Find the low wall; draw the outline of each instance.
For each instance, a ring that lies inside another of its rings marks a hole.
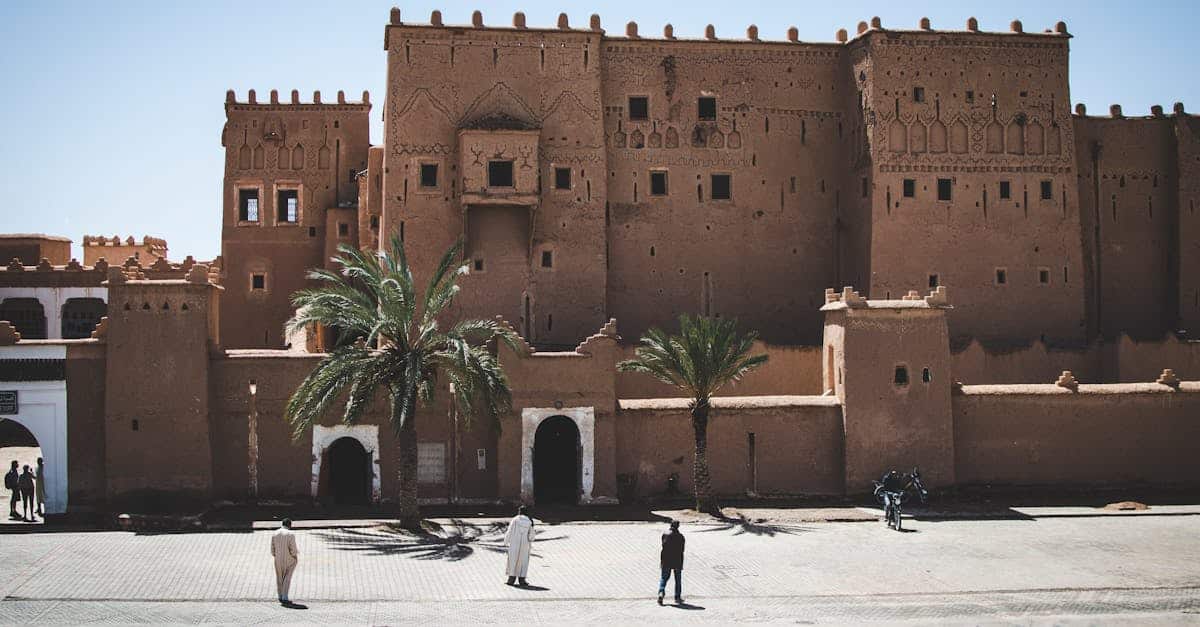
[[[748,434],[754,432],[757,475],[757,493],[761,495],[835,494],[843,492],[843,455],[841,407],[835,397],[797,396],[777,397],[734,397],[714,399],[714,410],[708,430],[709,460],[716,494],[743,496],[753,489]],[[632,478],[638,497],[659,497],[665,494],[669,475],[678,473],[680,492],[689,493],[693,490],[692,469],[694,441],[687,399],[621,399],[616,419],[617,473]]]
[[[1091,484],[1137,482],[1175,482],[1192,480],[1200,474],[1200,457],[1196,443],[1200,441],[1200,382],[1184,382],[1178,391],[1155,383],[1080,385],[1077,392],[1053,385],[964,386],[953,398],[956,471],[959,484],[985,483],[1031,485],[1044,484]]]
[[[728,385],[718,392],[718,396],[733,397],[764,395],[818,395],[823,392],[822,383],[821,346],[803,346],[771,345],[756,340],[751,354],[768,354],[769,362],[752,372],[736,385]],[[660,382],[645,374],[617,372],[617,397],[623,399],[671,398],[681,394],[678,390]],[[631,359],[635,356],[636,344],[620,345],[619,360]]]

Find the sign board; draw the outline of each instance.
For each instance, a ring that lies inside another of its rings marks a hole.
[[[12,390],[5,391],[0,389],[0,415],[15,415],[19,413],[19,406],[18,391]]]

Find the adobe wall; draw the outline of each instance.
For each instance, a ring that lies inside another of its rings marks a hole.
[[[1178,244],[1178,326],[1195,334],[1200,333],[1200,270],[1200,223],[1200,132],[1200,117],[1185,113],[1183,103],[1177,103],[1174,109],[1177,156]]]
[[[298,92],[293,91],[290,102],[281,102],[273,90],[268,102],[259,102],[252,90],[245,103],[237,101],[232,91],[227,93],[225,108],[227,122],[221,134],[225,157],[222,222],[222,283],[227,288],[221,303],[226,323],[222,334],[228,346],[283,348],[282,324],[291,314],[290,294],[306,286],[306,270],[323,266],[327,238],[336,238],[336,232],[327,232],[326,210],[356,203],[359,187],[353,176],[367,167],[369,98],[364,91],[363,102],[347,102],[340,91],[336,102],[322,103],[319,91],[313,94],[313,102],[301,104]],[[277,198],[279,189],[297,189],[299,196],[299,215],[296,224],[278,221]],[[239,189],[258,190],[258,221],[239,221]],[[251,289],[253,274],[264,274],[264,290]]]
[[[714,490],[718,495],[745,496],[752,491],[759,495],[842,494],[843,469],[841,412],[837,398],[816,395],[715,398],[708,431],[709,461]],[[616,473],[632,481],[637,497],[665,497],[669,475],[678,474],[679,490],[685,494],[693,490],[693,466],[694,440],[687,398],[659,398],[643,400],[622,399],[616,419],[616,446],[619,452]],[[755,467],[751,466],[749,434],[754,434]]]
[[[1107,385],[1080,385],[1077,392],[1053,385],[965,386],[953,396],[956,471],[961,484],[1094,484],[1142,481],[1163,483],[1188,481],[1200,473],[1200,460],[1193,445],[1200,437],[1200,383],[1184,382],[1179,391],[1154,383]]]
[[[7,265],[15,258],[20,260],[23,265],[35,266],[39,264],[42,259],[47,259],[51,264],[56,265],[66,264],[71,257],[70,252],[71,240],[67,238],[40,234],[0,234],[0,264]]]
[[[482,257],[485,274],[467,278],[454,315],[470,317],[505,316],[538,345],[572,345],[601,325],[605,318],[605,231],[606,173],[600,80],[601,35],[600,31],[446,27],[401,23],[397,14],[385,31],[388,71],[383,192],[384,237],[403,232],[416,276],[422,281],[454,241],[470,236],[468,222],[491,221],[487,244],[466,252],[470,258]],[[487,159],[512,160],[520,184],[523,172],[534,171],[536,188],[523,191],[505,210],[505,190],[480,190],[481,180],[468,181],[462,167],[482,167]],[[539,140],[532,144],[503,141],[492,145],[459,136],[459,130],[539,130]],[[421,164],[438,166],[437,186],[423,189],[420,179]],[[506,295],[500,304],[473,293],[472,287],[486,284]],[[553,189],[555,167],[571,168],[571,188]],[[542,267],[543,251],[551,253],[552,268]],[[469,202],[461,195],[468,184],[475,195]],[[510,265],[510,272],[491,272],[493,265]]]
[[[681,312],[737,318],[744,327],[756,329],[766,341],[778,343],[816,343],[820,332],[818,309],[823,289],[836,277],[835,217],[844,168],[839,158],[848,137],[843,124],[843,70],[841,46],[782,42],[643,39],[636,37],[605,37],[601,57],[607,168],[608,309],[629,337],[636,337],[652,326],[671,326]],[[732,192],[730,200],[713,199],[711,175],[731,174]],[[628,97],[648,96],[648,119],[630,120]],[[668,193],[663,197],[650,194],[650,172],[667,172]],[[716,98],[716,120],[699,119],[698,97]]]
[[[358,174],[358,219],[359,247],[368,250],[378,250],[380,245],[380,234],[382,227],[383,162],[384,146],[371,146],[368,150],[368,159],[367,168]]]
[[[1020,339],[1040,337],[1080,341],[1085,333],[1079,206],[1074,176],[1075,150],[1068,83],[1068,37],[1064,31],[1046,34],[879,30],[861,25],[861,36],[849,49],[869,125],[872,174],[851,191],[870,198],[873,219],[869,295],[876,299],[897,298],[910,289],[946,285],[954,291],[958,304],[948,315],[951,336]],[[939,178],[950,181],[950,200],[938,200]],[[912,180],[913,197],[905,197],[905,180]],[[1008,182],[1009,198],[1001,198],[1001,182]],[[1049,185],[1049,199],[1041,196],[1043,182]],[[999,268],[1006,274],[1003,285],[996,279]],[[1039,271],[1046,271],[1048,281],[1042,284]]]
[[[820,347],[775,345],[757,340],[750,354],[767,354],[769,362],[748,374],[740,383],[728,385],[717,392],[717,396],[797,396],[818,395],[822,393],[821,376],[822,368]],[[616,372],[616,395],[621,399],[671,398],[679,395],[678,389],[660,382],[647,375],[636,373]],[[637,344],[623,343],[620,347],[620,361],[634,358]]]
[[[1075,116],[1077,152],[1080,156],[1079,191],[1083,213],[1083,232],[1093,258],[1092,267],[1096,287],[1092,298],[1093,318],[1099,332],[1108,338],[1124,333],[1143,339],[1157,338],[1172,327],[1179,308],[1177,262],[1179,240],[1177,234],[1179,182],[1177,178],[1175,121],[1167,117],[1125,118],[1117,106],[1111,118]]]
[[[68,426],[67,442],[68,452],[69,508],[73,510],[102,505],[105,499],[107,474],[105,444],[105,413],[107,344],[98,340],[67,341],[65,370],[66,374]]]

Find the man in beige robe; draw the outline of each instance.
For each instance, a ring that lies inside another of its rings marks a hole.
[[[534,538],[533,520],[527,515],[527,508],[521,505],[516,516],[510,521],[505,538],[505,543],[507,547],[507,585],[513,585],[514,580],[518,581],[520,586],[528,586],[526,579],[528,569],[532,542]]]
[[[298,551],[295,536],[291,530],[292,523],[290,519],[284,519],[280,528],[271,537],[271,554],[274,558],[279,603],[286,606],[291,604],[289,592],[292,576],[298,561]]]

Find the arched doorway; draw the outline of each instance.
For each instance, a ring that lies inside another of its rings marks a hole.
[[[343,505],[364,505],[370,502],[371,488],[371,457],[363,446],[357,439],[350,437],[342,437],[332,443],[326,453],[329,470],[328,495],[334,504]]]
[[[536,431],[533,450],[533,471],[534,497],[537,504],[575,504],[579,501],[581,464],[580,443],[580,432],[574,421],[566,416],[556,415],[541,422]]]
[[[37,470],[37,460],[43,457],[42,449],[33,433],[22,424],[14,420],[0,418],[0,472],[8,473],[13,462],[17,463],[19,474],[27,465],[36,476]],[[0,514],[0,522],[23,523],[20,519],[11,519],[9,512],[11,492],[5,489],[0,500],[0,507],[5,508]],[[34,504],[33,509],[35,514],[34,519],[38,522],[42,522],[42,516],[36,513],[38,508]],[[17,513],[23,513],[23,503],[17,503]],[[43,501],[42,510],[48,509]],[[43,478],[49,471],[44,470]],[[41,494],[47,493],[43,487]]]
[[[47,339],[47,323],[44,309],[42,304],[37,298],[21,297],[5,298],[0,305],[0,320],[10,321],[24,340],[35,339]]]
[[[102,317],[107,314],[107,306],[104,300],[97,298],[69,298],[62,307],[61,338],[68,339],[89,338]]]

